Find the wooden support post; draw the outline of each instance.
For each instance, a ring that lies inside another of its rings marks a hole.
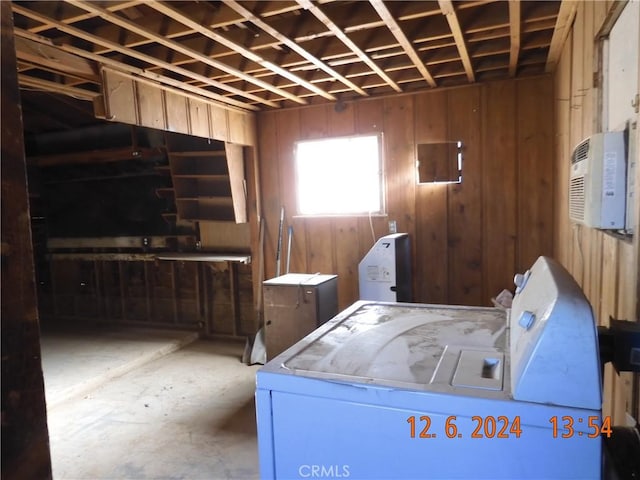
[[[105,315],[103,301],[102,285],[101,278],[101,262],[95,259],[93,263],[94,265],[95,293],[95,301],[96,299],[98,317],[104,321]]]
[[[55,266],[57,262],[49,260],[50,270],[51,292],[53,307],[54,318],[58,316],[59,314],[57,287],[56,277]]]
[[[143,262],[144,273],[145,287],[146,308],[147,314],[147,320],[151,323],[152,320],[153,310],[151,298],[151,292],[150,288],[149,279],[148,262]]]
[[[241,329],[240,318],[239,297],[237,263],[235,262],[228,262],[231,302],[231,308],[233,319],[233,335],[238,336]]]
[[[1,130],[0,143],[2,147],[1,218],[1,251],[2,259],[0,301],[2,367],[2,436],[1,478],[9,480],[32,478],[47,479],[52,477],[40,345],[40,334],[31,232],[23,138],[22,116],[17,76],[17,66],[13,30],[13,19],[11,2],[0,2],[0,68],[2,72],[1,93]]]
[[[179,312],[178,307],[178,294],[176,274],[176,269],[175,262],[170,262],[171,268],[172,297],[173,303],[174,323],[178,323],[178,316]]]
[[[201,303],[201,296],[200,287],[201,289],[200,280],[200,275],[201,267],[199,261],[195,265],[195,284],[196,304],[198,320],[198,327],[201,328],[202,322],[202,318],[203,306]]]
[[[213,324],[212,314],[213,310],[210,304],[213,300],[213,298],[210,281],[211,269],[204,266],[210,267],[210,264],[204,264],[203,267],[203,289],[204,316],[206,324],[205,327],[205,331],[208,335],[213,333],[212,323]]]
[[[126,293],[124,277],[125,277],[123,262],[118,261],[120,293],[121,301],[122,319],[123,321],[127,319],[126,304]]]

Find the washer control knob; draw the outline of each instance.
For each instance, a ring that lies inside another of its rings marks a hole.
[[[518,322],[519,325],[526,330],[529,330],[532,326],[535,321],[535,314],[529,311],[524,310],[520,315]]]
[[[516,294],[521,292],[525,287],[528,280],[531,274],[532,273],[528,270],[523,274],[516,274],[514,277],[514,283],[516,287]]]

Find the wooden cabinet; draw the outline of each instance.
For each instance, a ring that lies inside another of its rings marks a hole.
[[[173,134],[167,134],[167,151],[178,217],[182,220],[203,221],[232,221],[244,224],[247,220],[243,147],[218,141]]]
[[[265,331],[265,336],[267,359],[271,359],[294,344],[338,313],[337,288],[337,275],[301,274],[287,274],[263,282]]]

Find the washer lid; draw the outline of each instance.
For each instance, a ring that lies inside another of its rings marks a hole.
[[[424,389],[431,383],[436,368],[447,345],[472,350],[489,350],[504,351],[506,339],[506,312],[494,308],[433,306],[368,302],[359,302],[354,308],[349,310],[309,336],[271,362],[295,374],[396,386],[400,384],[414,388]]]

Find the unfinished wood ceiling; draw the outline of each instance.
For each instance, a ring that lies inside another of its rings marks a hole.
[[[575,13],[576,1],[381,1],[197,1],[69,1],[13,2],[20,85],[26,91],[48,91],[90,101],[101,93],[101,66],[114,68],[132,76],[159,83],[240,108],[253,111],[323,102],[338,102],[357,98],[542,73],[553,70]]]

